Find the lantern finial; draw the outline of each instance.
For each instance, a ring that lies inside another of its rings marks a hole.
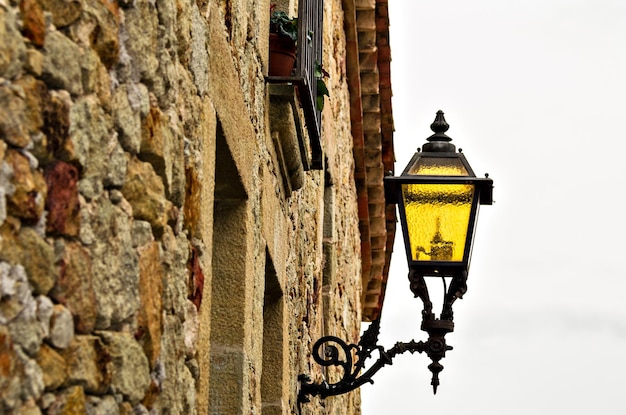
[[[450,141],[451,139],[444,134],[449,128],[449,124],[445,120],[443,111],[439,110],[436,114],[436,118],[429,128],[436,134],[430,138],[434,138],[435,136],[440,137],[445,141]],[[431,141],[433,140],[428,139]]]
[[[444,133],[449,129],[449,125],[445,120],[443,111],[439,110],[436,114],[436,118],[429,128],[435,133],[428,138],[428,143],[423,145],[423,151],[432,152],[455,152],[456,148],[453,144],[449,143],[452,139]]]

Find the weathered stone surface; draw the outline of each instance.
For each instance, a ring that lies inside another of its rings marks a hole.
[[[137,333],[136,337],[142,345],[149,360],[151,368],[154,367],[157,359],[160,355],[161,338],[163,333],[163,319],[162,303],[164,271],[162,264],[160,252],[160,247],[157,242],[153,242],[138,249],[139,255],[140,285],[139,283],[140,306],[137,318]]]
[[[31,292],[24,268],[20,265],[14,266],[6,262],[0,262],[0,324],[6,324],[14,319],[24,309],[25,305],[29,300],[31,296]]]
[[[59,349],[64,349],[68,347],[74,335],[74,330],[73,317],[69,310],[62,305],[58,304],[53,307],[52,316],[50,320],[49,340],[52,345]]]
[[[184,364],[184,361],[175,357],[177,356],[184,355],[185,351],[182,322],[178,316],[172,315],[166,315],[164,319],[164,334],[162,348],[162,357],[160,361],[162,366],[159,376],[153,376],[158,382],[161,393],[149,408],[158,411],[164,411],[164,408],[170,407],[173,413],[185,413],[184,408],[188,406],[183,397],[179,394],[178,399],[174,398],[175,391],[182,391],[183,385],[188,384],[193,384],[189,371]]]
[[[303,188],[289,196],[283,195],[266,120],[268,113],[265,81],[267,10],[252,1],[218,2],[170,0],[5,0],[0,6],[0,87],[13,94],[1,117],[17,134],[0,133],[0,413],[88,414],[93,415],[177,413],[191,415],[223,412],[208,404],[208,397],[225,385],[244,412],[262,412],[260,396],[267,395],[260,384],[264,341],[275,341],[291,367],[307,367],[307,343],[319,330],[319,279],[324,259],[319,246],[324,173],[312,171],[303,176]],[[323,137],[329,173],[338,190],[336,213],[348,205],[346,218],[339,212],[336,234],[346,235],[346,242],[337,247],[343,254],[330,257],[348,275],[358,275],[358,253],[351,252],[359,231],[349,213],[353,210],[349,125],[332,111],[343,111],[339,98],[325,111],[323,130],[333,132],[332,140]],[[273,274],[284,287],[284,317],[275,337],[263,338],[264,274]],[[214,365],[226,364],[223,377],[214,375],[209,356],[218,356],[223,346],[210,343],[216,327],[229,331],[236,324],[219,325],[221,307],[240,313],[242,330],[227,334],[238,341],[237,352],[214,360]],[[233,235],[212,231],[230,212],[212,213],[227,187],[236,187],[233,220],[242,225]],[[18,190],[37,201],[46,200],[45,208],[27,216],[6,204]],[[41,173],[36,161],[46,170],[47,194],[24,193],[16,180]],[[352,319],[357,306],[347,301],[329,311],[328,330],[334,332],[339,318]],[[216,303],[213,287],[237,277],[239,293]],[[235,273],[223,269],[219,244],[234,252],[226,262],[238,262]],[[282,412],[293,412],[286,402],[294,401],[293,388],[285,388]],[[338,98],[344,73],[333,71],[334,95]],[[342,37],[337,31],[327,38],[330,52],[346,49],[330,43]],[[2,330],[11,343],[11,352],[3,353]],[[345,299],[356,287],[341,281]],[[24,170],[15,176],[13,160],[18,157]],[[325,10],[339,9],[339,0],[333,0]],[[294,335],[302,341],[287,345]],[[332,65],[346,61],[339,55]]]
[[[142,404],[140,403],[130,409],[133,415],[150,415],[150,413],[146,407]],[[126,413],[122,411],[128,411],[129,406],[131,405],[126,402],[125,403],[123,403],[127,405],[121,405],[120,408],[120,415]]]
[[[108,365],[111,359],[109,351],[98,336],[86,335],[75,335],[68,348],[59,351],[60,355],[65,359],[67,365],[68,375],[65,385],[80,385],[86,392],[99,395],[107,391],[111,383],[111,372]]]
[[[57,161],[46,166],[45,173],[45,179],[48,189],[48,196],[46,200],[46,209],[48,212],[46,224],[46,231],[50,234],[56,234],[70,236],[77,236],[79,229],[79,209],[78,190],[77,186],[79,174],[75,166],[61,161]]]
[[[109,366],[111,371],[112,379],[111,387],[118,393],[123,394],[125,399],[133,404],[137,404],[144,396],[151,382],[150,377],[149,363],[140,345],[127,333],[101,332],[99,333],[106,345],[111,357]]]
[[[191,301],[187,301],[187,311],[183,325],[185,352],[186,356],[191,359],[196,355],[198,345],[197,343],[199,331],[198,308]]]
[[[139,108],[134,109],[131,105],[129,100],[128,85],[122,85],[113,92],[112,102],[114,122],[115,126],[119,133],[120,143],[124,149],[132,154],[139,154],[141,143],[141,132]]]
[[[40,51],[33,49],[28,49],[26,52],[24,64],[24,69],[33,75],[38,77],[42,75],[43,61],[43,55]]]
[[[4,326],[0,325],[0,412],[8,411],[18,405],[20,401],[21,387],[20,380],[24,375],[24,369],[23,365],[16,355],[13,342],[7,328]]]
[[[80,215],[81,227],[79,233],[79,241],[85,246],[90,246],[94,244],[95,240],[95,235],[91,226],[91,222],[93,214],[92,210],[87,202],[93,202],[95,195],[91,197],[86,197],[80,201],[87,199],[83,205],[80,211]],[[79,190],[81,193],[81,197],[83,190],[81,185],[86,181],[80,181],[79,184]],[[100,192],[96,197],[102,197],[102,192]],[[92,186],[86,186],[90,188]]]
[[[191,250],[190,264],[189,266],[191,274],[189,288],[189,298],[196,308],[196,310],[199,310],[202,303],[205,277],[201,265],[198,250],[193,246]]]
[[[132,226],[132,231],[133,247],[137,248],[138,247],[146,245],[152,241],[154,241],[154,237],[152,231],[150,223],[145,221],[135,220]]]
[[[154,81],[156,73],[159,63],[154,52],[157,50],[158,29],[158,16],[155,3],[143,0],[132,3],[132,7],[125,10],[125,24],[122,28],[120,35],[124,42],[125,49],[127,53],[127,60],[122,59],[122,63],[126,65],[132,79],[136,81]]]
[[[46,151],[52,156],[56,158],[67,162],[76,160],[73,144],[68,138],[70,125],[70,110],[73,104],[70,96],[67,91],[51,91],[43,95],[42,112],[44,123],[42,130],[46,137]]]
[[[201,16],[198,8],[194,5],[191,9],[191,26],[190,30],[192,38],[190,66],[190,70],[193,75],[195,85],[200,96],[206,95],[208,88],[208,74],[206,70],[209,58],[206,40],[208,35],[207,24],[206,20]]]
[[[45,23],[42,9],[37,0],[22,0],[19,5],[23,21],[22,33],[35,45],[40,47],[43,46],[45,37]]]
[[[42,415],[42,413],[36,402],[33,398],[30,398],[24,403],[20,409],[19,414],[20,415]]]
[[[120,409],[118,404],[114,397],[110,395],[107,395],[103,397],[89,396],[87,397],[86,414],[89,415],[120,415]]]
[[[36,303],[36,317],[40,325],[41,331],[44,338],[49,336],[50,332],[50,321],[53,315],[54,304],[52,302],[48,297],[41,295],[35,299]]]
[[[42,77],[51,88],[68,90],[72,95],[81,95],[83,91],[81,70],[80,63],[83,53],[79,46],[78,46],[59,31],[50,31],[46,37],[44,47],[44,59],[42,73]]]
[[[9,214],[22,219],[28,223],[33,224],[39,221],[44,209],[45,201],[47,190],[43,176],[40,171],[33,169],[37,166],[31,166],[32,159],[28,157],[23,153],[10,149],[6,153],[5,160],[12,169],[13,173],[12,180],[14,191],[7,198],[7,209]]]
[[[64,358],[50,346],[44,344],[40,349],[36,359],[37,363],[43,371],[43,382],[47,391],[56,389],[65,383],[68,376],[67,364]]]
[[[104,185],[108,187],[114,187],[119,188],[124,184],[127,168],[127,161],[126,156],[121,146],[114,136],[112,136],[109,146],[111,148],[107,155],[108,159],[107,173],[104,179]]]
[[[53,286],[56,280],[57,272],[54,262],[54,254],[52,248],[32,227],[24,227],[19,230],[14,229],[6,223],[0,227],[0,259],[8,262],[12,264],[23,264],[35,294],[47,294]]]
[[[32,399],[36,400],[40,398],[44,390],[43,372],[42,372],[40,367],[37,365],[36,361],[30,358],[22,351],[20,347],[15,347],[14,351],[17,358],[20,362],[20,364],[23,368],[23,377],[19,377],[19,381],[21,382],[21,391],[20,395],[23,402],[28,402]]]
[[[15,15],[13,11],[4,7],[0,7],[0,72],[1,76],[8,79],[12,79],[17,77],[21,70],[26,49],[22,36],[17,27],[17,23]]]
[[[22,89],[25,105],[23,117],[24,127],[24,131],[32,137],[38,134],[43,125],[43,100],[47,93],[47,86],[41,81],[32,76],[28,75],[20,78],[13,83]],[[37,55],[42,56],[40,52],[30,53],[30,48],[27,56],[33,56]],[[29,137],[29,142],[33,141]],[[29,145],[29,150],[32,148]]]
[[[92,260],[92,278],[97,307],[97,316],[96,329],[106,329],[129,322],[135,315],[139,305],[138,289],[139,279],[139,271],[137,255],[132,247],[131,226],[131,218],[118,205],[114,205],[103,195],[81,210],[85,212],[81,226],[81,234],[85,228],[91,233],[92,240],[89,249]]]
[[[71,24],[80,17],[83,7],[83,2],[79,0],[38,0],[44,10],[51,12],[53,24],[58,28],[62,28]]]
[[[84,389],[80,386],[73,386],[61,391],[55,396],[55,400],[48,406],[46,414],[49,415],[86,415],[86,397]]]
[[[139,111],[140,117],[147,117],[150,111],[150,92],[145,84],[141,83],[132,82],[127,84],[127,90],[128,98],[131,108],[135,111]]]
[[[126,159],[122,149],[114,134],[111,134],[112,127],[110,119],[106,116],[102,108],[98,105],[98,101],[92,95],[77,101],[70,111],[70,125],[69,134],[77,160],[83,168],[82,177],[95,177],[102,181],[105,187],[110,186],[122,186],[126,172]]]
[[[189,369],[186,365],[183,365],[180,370],[178,377],[178,381],[182,392],[179,398],[173,400],[176,409],[180,408],[180,413],[192,414],[192,415],[197,413],[196,393],[190,388],[186,388],[182,385],[192,385],[196,383]]]
[[[67,242],[60,240],[55,244],[55,249],[59,258],[59,276],[50,294],[55,300],[64,305],[72,313],[76,332],[83,334],[91,333],[95,329],[97,314],[97,305],[92,278],[92,264],[91,257],[88,251],[77,242]]]
[[[91,1],[83,4],[83,10],[78,21],[69,28],[70,36],[80,45],[86,47],[90,47],[95,50],[106,67],[110,68],[117,62],[119,55],[119,36],[118,31],[119,19],[117,2],[99,1]]]
[[[141,124],[141,144],[139,157],[144,161],[151,163],[156,172],[165,180],[167,176],[165,161],[165,154],[169,149],[169,145],[172,140],[172,133],[168,125],[167,117],[163,114],[155,103],[150,107],[150,111]]]
[[[4,157],[7,149],[7,145],[4,141],[0,141],[0,226],[3,224],[7,217],[7,210],[6,195],[11,193],[15,190],[11,182],[13,173],[11,168],[8,163],[4,162]]]
[[[114,82],[107,68],[98,55],[96,51],[85,45],[83,55],[80,62],[81,66],[83,86],[85,95],[94,94],[100,103],[108,112],[111,99],[111,87]]]
[[[33,296],[28,296],[22,309],[12,320],[8,322],[7,326],[14,342],[18,345],[30,356],[35,356],[40,348],[44,335],[44,330],[42,330],[40,322],[37,319],[37,304]]]
[[[26,121],[25,113],[26,107],[24,90],[18,85],[7,84],[5,85],[0,85],[0,135],[10,144],[15,147],[24,148],[31,142],[28,132],[25,127]]]
[[[184,234],[175,235],[170,227],[166,227],[162,238],[163,242],[163,256],[166,274],[166,279],[164,285],[163,303],[164,309],[169,310],[170,313],[180,317],[184,320],[186,309],[187,299],[189,292],[189,272],[188,265],[190,250],[189,242],[186,238]]]
[[[82,179],[78,182],[78,190],[81,196],[83,196],[86,200],[90,202],[94,199],[102,196],[104,192],[104,186],[102,182],[101,177],[92,176],[90,177],[86,177]]]
[[[165,197],[165,191],[162,179],[154,171],[150,164],[131,157],[129,160],[126,180],[122,188],[122,192],[133,208],[133,214],[134,218],[149,222],[152,226],[154,231],[160,234],[167,222],[173,205]]]

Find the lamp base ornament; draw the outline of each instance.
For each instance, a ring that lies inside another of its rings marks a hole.
[[[348,344],[340,338],[333,336],[326,336],[319,339],[313,346],[312,354],[315,362],[324,367],[340,367],[343,372],[342,379],[332,384],[324,380],[319,383],[314,383],[308,375],[303,374],[299,375],[300,389],[298,396],[298,403],[310,402],[310,397],[318,396],[323,399],[327,397],[346,393],[358,388],[366,383],[374,383],[372,378],[384,365],[391,365],[394,357],[405,352],[416,353],[426,353],[433,362],[428,366],[432,373],[431,385],[435,394],[439,383],[439,372],[443,371],[443,367],[439,362],[452,347],[447,345],[445,341],[445,334],[454,330],[454,322],[447,320],[425,320],[422,324],[422,329],[428,332],[430,338],[425,342],[421,341],[399,342],[387,350],[377,344],[381,320],[377,319],[371,323],[357,344]],[[378,351],[378,359],[363,373],[366,361],[371,358],[374,351]],[[324,353],[320,354],[323,346]],[[356,360],[352,361],[355,354]]]

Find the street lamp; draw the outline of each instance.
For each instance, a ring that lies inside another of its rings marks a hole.
[[[410,290],[423,301],[421,329],[429,334],[428,341],[398,343],[388,351],[377,344],[380,325],[380,315],[364,333],[357,345],[349,344],[334,336],[324,336],[313,345],[313,358],[319,365],[342,367],[343,375],[340,381],[330,384],[325,381],[315,384],[305,375],[301,375],[299,402],[308,402],[310,396],[326,397],[351,391],[372,380],[372,376],[382,367],[391,363],[394,356],[406,352],[425,352],[433,362],[428,366],[433,375],[431,383],[435,394],[439,383],[439,373],[444,368],[439,362],[452,347],[446,344],[445,335],[454,329],[452,306],[455,300],[462,297],[465,292],[477,215],[479,205],[492,205],[493,181],[487,177],[477,178],[463,154],[450,143],[451,139],[445,134],[449,127],[442,111],[438,111],[431,128],[434,133],[423,146],[422,151],[418,150],[400,176],[385,176],[386,202],[398,204],[409,269]],[[439,318],[434,312],[425,278],[440,278],[444,286],[443,306]],[[364,373],[365,362],[376,349],[380,357]]]

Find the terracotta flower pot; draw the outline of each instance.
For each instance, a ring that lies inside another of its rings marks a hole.
[[[293,70],[296,58],[296,47],[295,42],[288,38],[274,33],[270,33],[269,44],[270,51],[269,62],[269,76],[290,76]]]

